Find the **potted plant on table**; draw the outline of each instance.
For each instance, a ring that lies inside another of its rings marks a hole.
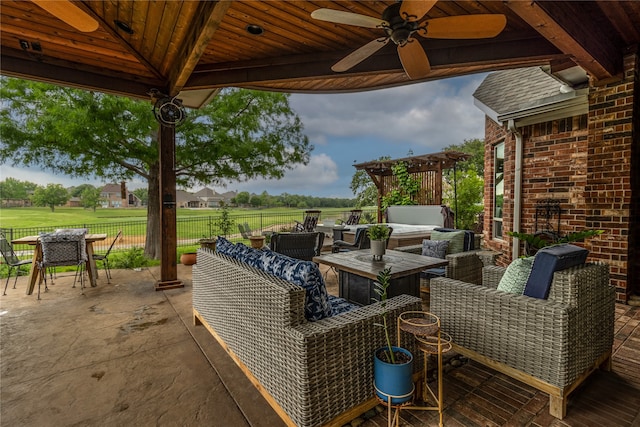
[[[387,241],[390,235],[390,231],[389,227],[385,224],[375,224],[366,229],[371,242],[371,253],[373,256],[374,260],[381,260],[386,250]]]
[[[374,351],[374,386],[376,394],[382,401],[389,402],[393,405],[401,404],[410,400],[413,392],[413,382],[412,378],[413,368],[413,356],[409,350],[392,345],[389,331],[387,306],[388,290],[391,279],[391,266],[379,272],[373,290],[379,295],[382,309],[383,325],[377,325],[384,328],[386,345]]]

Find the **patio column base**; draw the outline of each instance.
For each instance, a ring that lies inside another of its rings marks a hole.
[[[157,281],[155,285],[155,290],[157,291],[169,289],[181,288],[185,287],[181,280],[171,280],[169,281]]]

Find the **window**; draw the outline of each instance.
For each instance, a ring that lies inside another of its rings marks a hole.
[[[503,221],[504,191],[504,141],[495,146],[494,151],[494,196],[493,219],[493,238],[502,239],[503,235],[502,229]]]

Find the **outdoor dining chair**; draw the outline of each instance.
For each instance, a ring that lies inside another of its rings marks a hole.
[[[29,259],[25,260],[20,260],[14,251],[12,246],[7,239],[4,233],[0,232],[0,252],[1,252],[6,265],[8,266],[7,279],[6,281],[3,295],[6,295],[6,292],[11,275],[13,269],[16,269],[16,276],[15,276],[13,288],[16,289],[17,278],[19,274],[20,270],[19,266],[30,264],[33,262]]]
[[[359,227],[356,229],[355,236],[353,244],[343,240],[335,240],[332,245],[332,253],[346,252],[356,250],[366,249],[370,248],[370,240],[368,236],[367,229],[369,227]]]
[[[320,255],[325,235],[319,232],[311,233],[273,233],[271,237],[270,246],[270,250],[301,260],[312,261],[313,257]]]
[[[122,230],[119,230],[114,239],[110,245],[106,253],[104,254],[93,254],[93,259],[96,261],[102,261],[105,271],[105,275],[107,276],[108,283],[110,283],[111,276],[108,259],[109,255],[115,244],[120,238],[122,235]]]
[[[86,249],[85,233],[81,232],[61,232],[59,233],[49,233],[41,234],[39,238],[42,251],[42,257],[39,262],[40,272],[40,279],[38,285],[38,299],[40,299],[40,292],[41,284],[44,280],[45,286],[45,292],[48,291],[46,272],[48,268],[64,266],[77,266],[74,278],[73,287],[75,288],[78,275],[80,279],[81,292],[84,296],[84,284],[83,267],[88,259]]]

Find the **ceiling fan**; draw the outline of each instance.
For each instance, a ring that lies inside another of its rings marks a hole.
[[[506,16],[501,14],[481,14],[454,16],[422,20],[438,0],[406,0],[388,6],[383,12],[381,18],[326,8],[317,9],[310,14],[313,19],[368,28],[382,28],[387,36],[375,39],[354,51],[332,66],[332,70],[336,72],[347,71],[375,53],[391,41],[395,43],[403,68],[410,79],[418,79],[426,77],[430,73],[431,67],[427,55],[419,41],[414,38],[414,33],[426,38],[449,39],[465,39],[488,38],[497,36],[506,26]]]
[[[99,26],[99,22],[79,7],[75,5],[73,1],[65,0],[32,0],[32,2],[67,24],[82,32],[92,32],[97,30]]]

